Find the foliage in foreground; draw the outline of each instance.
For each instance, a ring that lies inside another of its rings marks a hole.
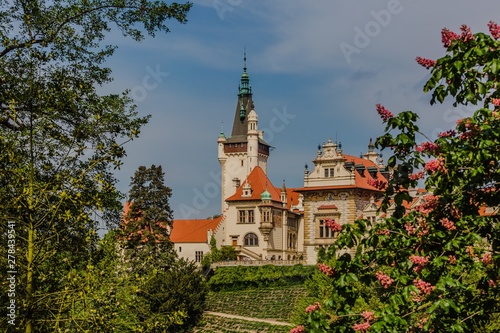
[[[329,280],[331,287],[325,297],[305,307],[305,320],[290,332],[495,332],[499,329],[500,231],[498,208],[500,201],[500,93],[497,86],[500,79],[500,26],[490,21],[490,35],[479,33],[473,35],[467,26],[462,26],[460,35],[444,29],[442,35],[447,54],[436,61],[418,57],[416,61],[433,71],[423,90],[432,92],[432,103],[444,101],[447,96],[455,97],[455,105],[483,102],[483,106],[470,117],[458,121],[456,127],[438,135],[437,139],[424,142],[417,146],[417,135],[421,134],[416,123],[418,116],[409,110],[395,116],[381,105],[377,105],[377,110],[386,124],[385,134],[376,140],[379,147],[392,149],[394,154],[387,162],[393,173],[387,184],[378,184],[387,191],[382,206],[383,211],[391,204],[395,205],[395,214],[372,226],[364,219],[352,225],[344,225],[335,243],[328,249],[325,261],[318,264],[319,269]],[[427,190],[433,194],[416,203],[411,212],[405,210],[403,203],[412,201],[408,189],[417,185],[424,176]]]
[[[1,329],[29,332],[59,332],[70,326],[76,327],[71,331],[84,331],[91,318],[82,318],[81,314],[91,310],[90,304],[81,301],[95,280],[92,257],[98,242],[97,231],[100,226],[116,227],[120,220],[122,194],[117,191],[113,168],[119,167],[125,154],[124,144],[137,137],[149,117],[139,116],[128,93],[101,95],[98,88],[112,81],[110,69],[102,66],[116,47],[102,44],[112,27],[117,27],[124,35],[140,41],[146,33],[153,35],[158,31],[169,31],[165,23],[172,19],[184,24],[191,4],[173,4],[144,0],[103,0],[47,1],[28,0],[24,1],[1,1],[0,7],[0,200],[2,207],[0,214],[0,244],[11,244],[10,248],[0,247],[0,264],[4,268],[11,264],[10,274],[3,268],[1,274],[0,306],[5,309],[14,302],[15,309],[9,310],[11,317],[1,316],[0,324]],[[15,296],[8,296],[7,276],[16,281]]]

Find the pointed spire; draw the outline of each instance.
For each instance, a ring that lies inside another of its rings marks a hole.
[[[373,143],[372,138],[370,138],[368,148],[368,152],[373,152],[375,147]]]
[[[243,72],[241,76],[241,82],[239,88],[239,96],[246,95],[250,95],[251,93],[251,87],[249,83],[249,77],[247,73],[246,58],[246,49],[245,47],[244,56],[244,63]]]
[[[243,70],[244,68],[244,72],[245,74],[247,69],[246,64],[246,47],[245,45],[244,52],[244,65]]]

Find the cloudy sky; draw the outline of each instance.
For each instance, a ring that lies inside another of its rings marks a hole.
[[[430,106],[430,96],[421,90],[429,72],[415,62],[416,55],[436,59],[444,54],[440,32],[445,27],[458,32],[462,24],[468,24],[474,32],[486,31],[489,20],[500,22],[500,2],[493,0],[484,1],[378,0],[367,1],[295,0],[252,1],[247,0],[195,0],[186,25],[170,22],[171,32],[137,43],[113,34],[111,42],[120,47],[107,65],[112,68],[115,81],[106,90],[116,92],[130,89],[141,115],[152,114],[152,120],[143,129],[141,137],[127,146],[128,155],[121,170],[116,173],[119,189],[126,192],[134,171],[141,165],[163,165],[166,184],[174,190],[170,203],[176,219],[204,218],[220,213],[219,181],[220,169],[217,157],[217,138],[221,130],[229,137],[237,99],[237,89],[243,65],[243,52],[246,47],[248,72],[254,95],[255,109],[259,116],[259,128],[265,130],[265,138],[274,148],[269,159],[268,175],[274,184],[279,186],[284,179],[288,187],[299,187],[303,185],[304,164],[311,166],[319,144],[331,138],[342,143],[344,152],[353,155],[366,152],[368,141],[382,134],[383,128],[374,106],[379,102],[393,112],[412,110],[420,113],[420,126],[430,137],[454,125],[456,120],[472,112],[468,107],[453,109],[450,104]],[[385,161],[390,154],[383,151]]]

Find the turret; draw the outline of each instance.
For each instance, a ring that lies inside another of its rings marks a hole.
[[[252,109],[248,115],[248,126],[247,139],[248,143],[247,148],[247,157],[248,175],[258,164],[258,143],[259,139],[258,126],[258,117],[255,111]]]

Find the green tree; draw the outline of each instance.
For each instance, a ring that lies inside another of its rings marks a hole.
[[[127,247],[137,247],[137,245],[151,245],[162,244],[165,250],[172,250],[172,244],[169,237],[173,224],[173,211],[170,209],[169,202],[172,192],[170,188],[164,184],[164,173],[161,166],[152,165],[149,169],[144,166],[140,166],[134,174],[131,181],[128,199],[128,208],[122,224],[122,230],[127,235],[126,244]]]
[[[176,258],[173,246],[169,236],[173,225],[173,213],[169,205],[169,199],[172,193],[170,188],[164,184],[164,174],[161,166],[152,165],[149,169],[141,165],[134,174],[131,180],[126,212],[120,228],[121,245],[124,250],[124,258],[131,265],[133,270],[141,276],[147,273],[151,268],[169,267]]]
[[[434,141],[423,135],[425,141],[417,146],[417,139],[421,133],[416,123],[419,116],[408,110],[395,116],[382,105],[377,105],[377,110],[386,124],[385,133],[376,140],[379,147],[392,149],[394,154],[387,162],[394,171],[386,186],[386,194],[382,208],[386,208],[392,200],[397,206],[394,215],[368,229],[369,221],[361,220],[352,225],[343,226],[338,238],[326,253],[332,261],[317,266],[331,280],[333,294],[326,298],[305,308],[307,319],[291,332],[497,332],[499,328],[500,291],[500,229],[498,209],[500,202],[498,187],[500,175],[500,95],[497,84],[500,78],[500,25],[489,22],[490,34],[478,33],[474,34],[463,24],[460,35],[445,28],[442,32],[442,40],[447,51],[445,56],[435,61],[417,57],[417,62],[431,70],[430,78],[424,87],[424,91],[432,91],[431,103],[442,102],[449,96],[454,97],[455,105],[484,103],[472,116],[458,121],[456,127],[440,134]],[[424,197],[410,213],[404,209],[403,202],[412,200],[409,189],[418,185],[418,181],[426,176],[425,185],[432,194]]]
[[[173,213],[169,205],[169,199],[172,194],[171,189],[164,184],[164,174],[161,166],[152,165],[149,169],[141,165],[132,178],[127,206],[127,210],[119,231],[118,242],[122,255],[121,273],[127,281],[127,285],[136,288],[129,290],[135,302],[129,304],[129,310],[136,318],[137,331],[154,332],[183,332],[194,325],[199,320],[204,309],[207,290],[206,284],[194,263],[177,258],[173,245],[169,237],[173,224]]]
[[[103,65],[107,57],[112,56],[115,46],[103,45],[107,33],[115,26],[126,36],[139,40],[158,31],[168,31],[166,23],[170,18],[185,24],[190,3],[183,4],[133,0],[49,1],[26,0],[22,1],[3,2],[0,6],[0,150],[0,198],[2,203],[0,239],[2,244],[7,244],[6,234],[9,220],[15,231],[16,307],[15,325],[8,324],[4,315],[0,321],[2,327],[28,332],[52,332],[60,330],[63,323],[73,320],[71,307],[80,287],[72,283],[78,273],[86,271],[93,251],[96,247],[98,223],[117,224],[120,219],[121,195],[116,189],[112,168],[120,166],[126,142],[137,137],[149,117],[139,117],[126,93],[119,95],[99,95],[97,88],[111,82],[111,71]],[[6,306],[10,300],[5,291],[6,285],[2,283],[1,306]],[[2,266],[6,268],[7,250],[1,248]],[[6,273],[3,269],[0,278],[6,282]]]

